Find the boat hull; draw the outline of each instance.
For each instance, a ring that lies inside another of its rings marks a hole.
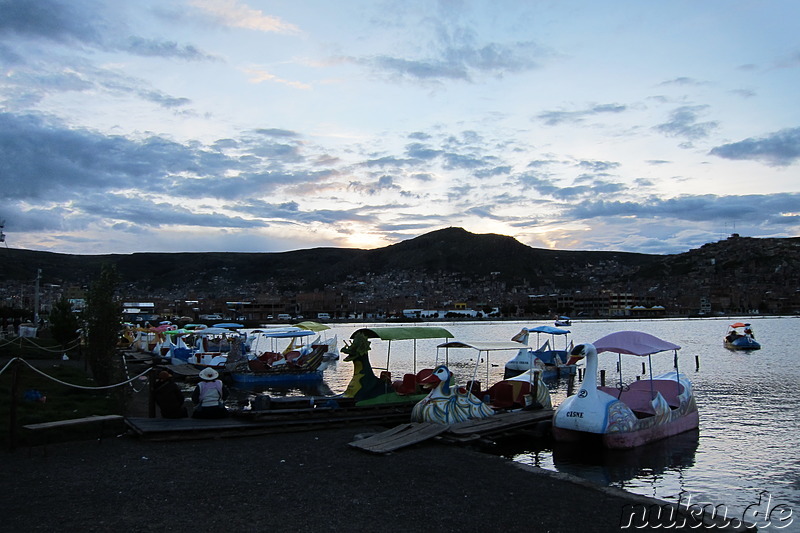
[[[754,340],[742,339],[738,339],[732,342],[725,340],[724,345],[727,349],[734,350],[756,350],[761,348],[760,343]]]
[[[699,413],[695,410],[684,415],[670,422],[630,432],[620,432],[600,434],[585,432],[562,428],[554,427],[552,429],[554,439],[559,442],[579,442],[585,440],[600,440],[603,446],[610,449],[630,449],[699,428]]]
[[[262,373],[240,372],[231,372],[230,377],[235,383],[248,384],[289,384],[300,383],[304,384],[313,383],[318,383],[323,381],[323,374],[321,370],[317,370],[310,372],[302,372],[292,373],[288,372],[278,373]]]

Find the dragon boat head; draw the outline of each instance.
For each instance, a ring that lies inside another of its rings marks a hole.
[[[368,356],[370,350],[371,344],[365,335],[359,334],[353,338],[351,343],[345,345],[340,351],[348,355],[343,359],[350,362],[362,359]]]

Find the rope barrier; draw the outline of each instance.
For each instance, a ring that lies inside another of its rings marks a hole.
[[[1,344],[0,343],[0,347],[2,347],[13,344],[13,343],[19,339],[19,337],[9,337],[7,341]]]
[[[130,373],[128,368],[128,364],[124,354],[123,352],[121,355],[123,363],[123,367],[125,372],[125,376],[129,378],[130,378]],[[132,380],[129,379],[130,385],[132,389],[135,393],[138,393],[145,389],[145,387],[140,388],[142,389],[137,389],[134,384]]]
[[[51,349],[47,347],[42,346],[38,344],[30,338],[24,337],[23,338],[25,341],[44,351],[52,353],[57,353],[61,352],[68,351],[73,348],[78,346],[80,339],[77,339],[66,346],[62,348],[56,349]]]
[[[111,385],[94,387],[78,385],[65,382],[47,374],[29,363],[25,360],[20,358],[12,358],[0,372],[1,375],[14,361],[19,361],[25,364],[30,368],[44,377],[58,383],[66,386],[84,390],[102,390],[109,389],[125,385],[143,376],[150,371],[149,367],[139,374],[123,382]]]

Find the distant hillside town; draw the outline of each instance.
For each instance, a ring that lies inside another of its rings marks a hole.
[[[64,296],[80,311],[87,288],[103,264],[113,264],[121,277],[117,295],[123,303],[126,321],[139,322],[167,319],[202,321],[238,320],[250,324],[302,320],[415,320],[503,318],[508,319],[548,319],[559,314],[577,318],[605,318],[771,314],[800,314],[800,238],[760,239],[735,235],[682,254],[664,256],[615,252],[559,251],[529,248],[510,237],[490,234],[473,234],[459,228],[447,228],[377,250],[359,250],[326,248],[280,253],[137,254],[98,256],[76,256],[10,249],[0,249],[0,307],[5,315],[36,309],[45,317],[54,303]]]

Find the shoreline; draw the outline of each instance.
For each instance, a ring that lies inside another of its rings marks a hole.
[[[175,442],[147,442],[125,434],[96,441],[60,443],[1,455],[4,522],[9,531],[166,531],[195,531],[221,528],[244,531],[476,531],[559,531],[605,532],[619,529],[627,509],[666,505],[661,501],[594,484],[565,474],[550,472],[470,449],[435,442],[419,444],[388,455],[367,454],[346,445],[358,435],[386,429],[374,426],[352,426],[326,430]],[[675,531],[692,531],[688,525]]]

